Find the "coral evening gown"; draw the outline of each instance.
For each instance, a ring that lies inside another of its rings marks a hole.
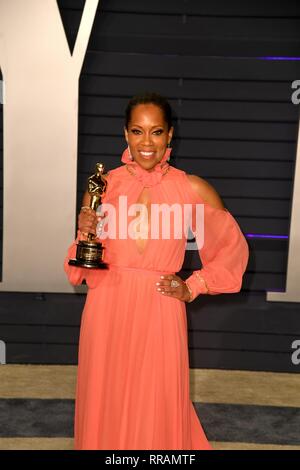
[[[150,450],[207,450],[211,448],[190,398],[186,309],[185,302],[158,292],[156,284],[162,274],[174,274],[180,271],[184,260],[187,239],[172,236],[168,239],[149,237],[142,249],[135,239],[118,237],[104,238],[103,233],[100,238],[105,248],[104,261],[110,265],[108,270],[85,269],[68,265],[68,259],[76,257],[76,239],[69,248],[64,267],[70,283],[77,285],[86,280],[88,291],[81,322],[75,416],[75,449]],[[193,190],[185,172],[168,164],[166,159],[155,166],[155,170],[149,173],[134,162],[130,163],[125,150],[121,161],[128,163],[109,171],[107,178],[107,191],[101,203],[109,203],[116,207],[118,229],[121,223],[118,218],[119,196],[127,195],[127,205],[146,200],[152,203],[181,204],[204,204],[204,243],[199,252],[202,263],[202,269],[193,273],[188,280],[195,297],[202,293],[203,286],[196,274],[200,273],[208,285],[210,294],[238,292],[241,287],[242,279],[248,260],[248,245],[236,221],[227,210],[215,209],[201,199]],[[195,225],[191,225],[196,238],[198,234]],[[133,218],[128,215],[128,225]]]

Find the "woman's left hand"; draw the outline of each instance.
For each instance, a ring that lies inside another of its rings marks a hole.
[[[190,294],[188,289],[184,281],[179,277],[175,275],[164,275],[160,277],[160,281],[156,282],[157,289],[162,295],[166,296],[170,296],[178,299],[182,301],[188,302],[190,299]],[[171,281],[178,281],[179,285],[176,287],[171,287]]]

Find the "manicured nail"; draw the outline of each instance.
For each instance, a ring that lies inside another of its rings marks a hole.
[[[164,279],[164,276],[160,276],[161,279]]]

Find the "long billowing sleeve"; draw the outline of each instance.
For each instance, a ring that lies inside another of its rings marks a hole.
[[[247,242],[237,222],[227,209],[217,209],[202,201],[197,202],[203,204],[203,223],[202,228],[195,222],[195,212],[193,212],[192,230],[197,242],[199,254],[202,264],[202,269],[194,271],[190,277],[185,280],[192,294],[191,301],[195,299],[199,294],[205,293],[214,295],[224,293],[232,293],[239,292],[241,288],[243,276],[248,262],[249,254],[249,250]]]
[[[64,260],[64,270],[68,278],[69,282],[73,285],[81,285],[85,279],[88,288],[95,288],[101,280],[101,276],[102,270],[100,269],[83,268],[75,266],[68,265],[68,260],[76,257],[76,249],[77,249],[76,245],[80,239],[80,233],[78,229],[76,239],[69,247],[67,251],[67,255]]]
[[[64,271],[66,272],[69,282],[73,285],[81,285],[83,281],[87,276],[88,278],[88,269],[78,267],[74,266],[70,266],[68,263],[69,260],[75,258],[76,256],[76,248],[77,250],[76,244],[78,243],[79,239],[79,230],[77,233],[77,237],[70,246],[67,251],[67,256],[65,257],[64,264]]]

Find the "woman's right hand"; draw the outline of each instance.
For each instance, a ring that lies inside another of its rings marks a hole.
[[[78,228],[81,233],[86,235],[90,233],[96,236],[96,229],[98,222],[99,221],[95,211],[88,207],[83,207],[80,212],[78,216]]]

